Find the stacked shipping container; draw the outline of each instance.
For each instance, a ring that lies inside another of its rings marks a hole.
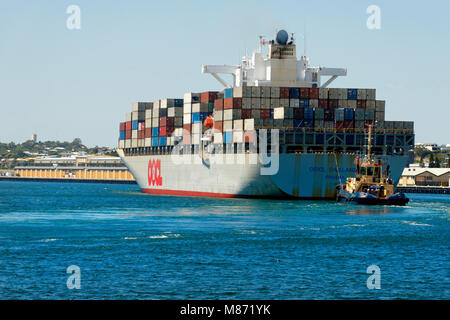
[[[365,131],[372,124],[376,130],[383,130],[389,133],[400,131],[407,133],[413,133],[413,122],[405,122],[385,121],[385,101],[376,100],[374,89],[310,88],[264,87],[237,87],[226,89],[222,92],[211,91],[200,93],[186,93],[183,99],[164,99],[153,102],[137,102],[133,104],[131,113],[126,114],[126,122],[120,123],[119,148],[168,146],[173,146],[179,140],[188,145],[199,145],[204,130],[203,122],[209,114],[214,116],[214,143],[234,143],[253,142],[257,129],[266,128],[278,128],[284,130],[311,130],[341,132]]]

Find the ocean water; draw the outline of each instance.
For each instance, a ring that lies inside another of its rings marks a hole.
[[[81,184],[69,183],[0,182],[0,299],[450,299],[449,239],[450,195],[409,194],[411,201],[407,207],[370,207],[335,203],[331,201],[287,201],[150,196],[142,194],[136,185]],[[367,268],[372,265],[380,267],[380,289],[367,289]],[[69,289],[67,268],[72,265],[79,266],[80,289]]]

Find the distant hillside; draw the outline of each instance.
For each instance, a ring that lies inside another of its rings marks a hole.
[[[82,144],[81,139],[77,138],[71,142],[49,141],[43,141],[35,142],[31,140],[18,144],[12,142],[8,143],[4,143],[0,142],[0,168],[8,168],[16,164],[16,159],[27,158],[32,158],[42,156],[52,156],[56,157],[63,156],[70,156],[73,152],[88,154],[101,154],[118,156],[114,149],[106,147],[98,147],[98,146],[90,148]]]

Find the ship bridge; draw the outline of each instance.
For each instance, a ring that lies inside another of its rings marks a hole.
[[[246,55],[242,59],[241,65],[234,66],[226,65],[202,65],[202,73],[209,73],[226,88],[245,86],[268,86],[291,87],[306,87],[313,88],[320,87],[325,88],[338,77],[347,75],[347,68],[341,68],[315,67],[309,65],[309,58],[304,54],[298,60],[297,57],[295,40],[293,34],[289,35],[285,30],[281,30],[276,33],[274,40],[266,41],[261,35],[259,38],[259,48],[250,57]],[[219,74],[227,74],[232,75],[233,81],[232,85],[228,84]],[[323,84],[321,78],[325,76],[329,77]],[[267,54],[263,54],[263,48],[267,48]]]

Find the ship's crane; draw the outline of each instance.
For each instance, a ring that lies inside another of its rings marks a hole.
[[[285,30],[279,30],[275,36],[275,40],[265,41],[262,36],[259,36],[259,47],[257,51],[253,53],[251,57],[245,56],[242,60],[242,64],[238,66],[222,65],[202,65],[202,73],[209,73],[226,88],[242,86],[242,85],[257,86],[276,86],[299,87],[326,87],[339,76],[347,76],[347,68],[310,67],[308,57],[304,54],[298,61],[296,55],[296,47],[293,34],[289,35]],[[218,75],[220,74],[231,74],[233,78],[233,84],[231,85]],[[262,46],[268,46],[268,53],[266,57],[262,56]],[[331,76],[325,83],[321,84],[321,76]]]

